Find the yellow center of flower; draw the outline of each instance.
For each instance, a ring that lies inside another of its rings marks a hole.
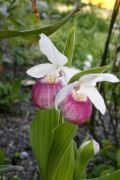
[[[86,101],[87,99],[86,93],[85,92],[85,88],[83,84],[81,82],[81,84],[75,87],[74,88],[72,93],[74,100],[79,101]]]
[[[47,82],[51,84],[52,84],[56,83],[59,78],[59,77],[63,76],[61,75],[61,71],[57,71],[48,75],[47,76]]]
[[[56,78],[52,78],[54,77],[52,75],[48,75],[47,78],[48,83],[53,84],[56,82]]]

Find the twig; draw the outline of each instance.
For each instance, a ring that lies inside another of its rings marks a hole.
[[[113,11],[111,20],[109,28],[108,36],[106,41],[104,50],[101,61],[100,66],[104,66],[106,63],[107,56],[108,52],[109,45],[112,33],[113,28],[116,21],[117,16],[119,11],[120,4],[120,0],[116,0]]]

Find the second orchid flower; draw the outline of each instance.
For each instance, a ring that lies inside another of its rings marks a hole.
[[[105,73],[97,73],[95,74],[87,74],[83,76],[77,81],[73,83],[68,85],[61,90],[60,91],[57,95],[56,97],[55,104],[56,108],[60,107],[60,109],[63,113],[65,118],[71,122],[75,124],[82,124],[88,121],[91,115],[92,111],[92,102],[96,108],[103,114],[105,114],[106,108],[104,101],[102,97],[95,86],[96,86],[96,83],[99,82],[106,81],[114,83],[119,82],[118,77],[117,79],[114,75]]]

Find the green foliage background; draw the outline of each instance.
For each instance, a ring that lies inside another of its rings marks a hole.
[[[53,41],[58,49],[62,52],[64,51],[64,47],[69,30],[74,26],[76,27],[75,43],[75,47],[73,57],[73,65],[81,69],[87,69],[85,62],[89,61],[88,56],[91,56],[93,60],[90,63],[91,67],[99,66],[105,43],[107,36],[110,19],[111,12],[107,12],[99,9],[94,7],[89,7],[88,9],[86,8],[81,9],[72,19],[59,30],[51,36],[52,41]],[[21,98],[21,95],[25,94],[21,86],[22,79],[28,79],[26,74],[26,70],[30,67],[36,64],[45,62],[47,61],[46,57],[41,54],[39,48],[38,43],[34,42],[30,42],[19,38],[14,38],[12,39],[7,39],[0,42],[0,62],[3,66],[3,70],[1,74],[0,91],[0,99],[3,99],[0,102],[0,109],[7,111],[12,104],[21,100],[24,101],[28,101],[29,95],[27,95],[25,99]],[[69,13],[69,11],[60,13],[56,7],[55,1],[49,0],[50,4],[45,4],[48,6],[44,6],[38,3],[38,8],[40,15],[41,19],[39,21],[34,14],[32,8],[31,1],[25,0],[16,0],[14,4],[10,7],[10,0],[6,0],[4,1],[0,0],[0,30],[22,30],[40,28],[54,23]],[[94,169],[89,178],[96,177],[106,174],[107,172],[111,172],[119,168],[119,149],[116,150],[114,157],[117,153],[117,157],[113,160],[108,156],[109,148],[104,153],[108,163],[104,166],[101,165]],[[113,94],[110,90],[112,85],[107,85],[107,99],[108,103]],[[115,64],[111,59],[115,60],[115,52],[108,57],[108,62],[113,65]],[[113,36],[112,42],[114,46],[118,40],[117,36]],[[73,6],[74,8],[74,1],[71,3],[67,3],[64,5]],[[115,90],[117,93],[116,98],[119,94],[119,89],[117,85]],[[13,93],[13,88],[14,90],[14,96]],[[108,161],[109,158],[111,161]],[[112,155],[113,157],[113,150]]]
[[[99,63],[99,59],[101,58],[101,54],[103,51],[104,45],[106,38],[106,33],[108,29],[108,20],[107,20],[101,16],[102,11],[101,13],[100,11],[93,8],[93,9],[87,12],[87,11],[82,12],[82,11],[75,15],[75,17],[63,27],[52,36],[53,41],[61,52],[64,48],[64,44],[69,30],[74,24],[76,27],[76,40],[75,49],[74,53],[73,58],[74,59],[73,64],[79,66],[77,67],[83,68],[84,64],[83,61],[86,60],[88,54],[91,54],[93,57],[93,61],[92,66],[94,66]],[[31,3],[25,0],[21,2],[16,2],[9,12],[7,16],[5,16],[1,15],[2,21],[1,26],[0,24],[1,29],[21,30],[28,29],[39,28],[50,24],[65,16],[65,13],[62,13],[58,12],[54,7],[54,9],[49,5],[48,4],[48,9],[46,9],[45,17],[47,17],[45,19],[41,19],[40,21],[35,17],[32,11]],[[0,53],[1,59],[1,61],[6,61],[6,59],[11,62],[15,60],[17,61],[18,65],[27,64],[28,64],[32,62],[36,63],[41,62],[46,58],[44,57],[41,58],[41,53],[40,55],[38,44],[34,43],[30,43],[19,38],[15,38],[15,39],[6,40],[7,42],[7,50],[10,57],[5,57],[2,51],[1,55]],[[7,2],[2,4],[6,7],[9,7]],[[17,18],[16,19],[16,14],[17,14]],[[19,11],[20,13],[16,13]],[[7,4],[6,6],[4,5]]]

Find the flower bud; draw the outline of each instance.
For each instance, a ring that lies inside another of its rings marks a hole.
[[[83,149],[81,148],[85,148],[85,146],[86,146],[90,143],[92,142],[93,143],[94,155],[95,155],[99,152],[100,148],[99,143],[97,141],[93,140],[90,140],[85,142],[81,145],[81,147],[79,148]]]
[[[70,95],[67,95],[65,99],[60,103],[60,109],[62,112],[65,118],[66,119],[71,122],[71,123],[80,125],[86,123],[89,119],[92,113],[92,104],[88,97],[85,98],[87,99],[81,100],[75,100],[72,95],[73,94],[68,94]]]
[[[36,107],[43,109],[49,109],[54,108],[55,98],[57,94],[63,86],[61,81],[55,82],[56,83],[51,83],[45,82],[41,80],[38,80],[34,85],[32,89],[32,99]]]

